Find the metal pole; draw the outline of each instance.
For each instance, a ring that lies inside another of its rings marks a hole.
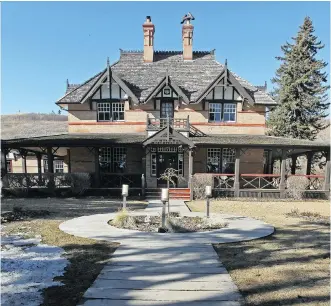
[[[208,219],[210,216],[210,201],[209,197],[207,197],[206,202],[206,213]]]
[[[123,209],[126,209],[126,196],[123,196]]]
[[[168,217],[170,217],[170,201],[168,199]]]
[[[166,206],[166,201],[162,201],[163,204],[162,209],[162,228],[165,228],[165,220]]]

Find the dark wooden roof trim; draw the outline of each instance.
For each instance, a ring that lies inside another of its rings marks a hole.
[[[166,134],[169,133],[176,137],[178,140],[192,148],[193,147],[195,146],[193,142],[188,138],[183,135],[172,128],[168,126],[164,127],[164,128],[148,138],[142,142],[142,144],[144,147],[151,144],[156,140],[162,139],[161,137]]]
[[[116,82],[127,94],[132,100],[135,104],[139,104],[139,100],[138,99],[125,83],[123,81],[116,73],[112,72],[112,77]]]
[[[168,85],[174,89],[172,90],[175,90],[179,97],[181,97],[186,104],[189,104],[189,100],[187,96],[185,94],[180,88],[174,81],[173,82],[166,71],[166,74],[164,78],[156,85],[150,94],[149,94],[144,103],[146,103],[150,101],[156,95],[157,95],[162,88],[164,86]]]
[[[228,79],[236,90],[237,90],[239,94],[251,104],[253,105],[254,101],[252,97],[248,94],[244,87],[242,86],[228,69],[226,63],[223,70],[222,71],[215,79],[204,91],[199,97],[194,104],[198,104],[199,103],[209,94],[211,90],[213,90],[223,77],[225,77],[226,84],[227,82],[228,84]]]

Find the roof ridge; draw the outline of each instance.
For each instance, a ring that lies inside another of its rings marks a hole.
[[[183,50],[154,50],[154,54],[168,53],[169,54],[182,54],[183,52]],[[215,51],[215,49],[211,50],[195,50],[194,49],[193,54],[209,54],[214,55]],[[136,53],[138,54],[143,53],[143,50],[126,50],[120,49],[120,53],[123,54],[131,54]]]

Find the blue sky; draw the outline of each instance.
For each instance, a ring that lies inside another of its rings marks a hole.
[[[317,35],[326,46],[320,53],[320,57],[329,62],[330,46],[330,3],[326,2],[4,2],[2,6],[2,50],[2,114],[22,112],[48,112],[59,110],[54,102],[64,94],[67,77],[71,83],[81,83],[106,67],[107,55],[112,63],[119,58],[119,48],[137,50],[143,47],[142,25],[146,15],[151,15],[156,28],[155,37],[155,50],[181,50],[181,27],[180,22],[183,15],[189,11],[195,16],[193,49],[198,50],[207,50],[216,49],[216,59],[222,63],[227,58],[230,69],[257,86],[267,80],[270,89],[270,81],[279,64],[274,57],[281,54],[279,47],[296,34],[306,15],[311,16]]]

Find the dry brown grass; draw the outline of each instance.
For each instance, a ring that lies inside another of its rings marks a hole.
[[[271,202],[218,200],[211,203],[211,211],[215,212],[235,214],[251,217],[262,220],[274,226],[276,230],[272,236],[247,242],[228,244],[220,244],[214,246],[220,258],[227,268],[231,276],[244,296],[247,305],[330,305],[329,298],[329,256],[329,225],[325,223],[325,218],[330,216],[329,203],[325,201],[279,201]],[[189,207],[194,211],[204,211],[204,201],[194,201],[189,203]],[[307,216],[322,216],[322,222],[318,219],[307,219]],[[299,212],[291,217],[293,210]]]
[[[116,243],[112,243],[85,238],[81,238],[70,235],[60,231],[58,227],[62,220],[32,220],[34,221],[13,222],[7,225],[5,229],[6,233],[11,234],[27,232],[29,236],[38,235],[42,235],[42,242],[46,244],[62,247],[65,251],[65,257],[70,261],[70,265],[68,265],[63,276],[54,278],[60,280],[65,286],[56,286],[47,288],[43,291],[44,299],[43,306],[75,306],[83,296],[84,292],[90,287],[104,266],[109,260],[112,254],[119,245]]]

